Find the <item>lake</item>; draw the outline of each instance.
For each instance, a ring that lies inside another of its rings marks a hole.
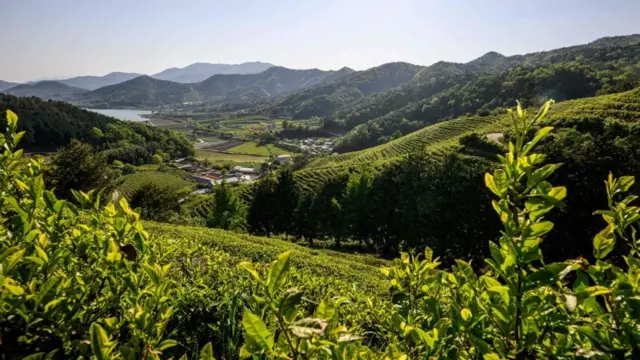
[[[148,110],[124,109],[86,109],[86,110],[98,113],[116,118],[121,120],[128,121],[144,121],[149,120],[140,116],[142,115],[147,115],[152,113]]]

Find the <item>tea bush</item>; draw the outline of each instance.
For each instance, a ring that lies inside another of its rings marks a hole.
[[[546,264],[539,246],[555,225],[544,216],[562,204],[568,190],[547,181],[560,164],[544,164],[545,155],[533,152],[537,143],[552,131],[552,127],[537,128],[551,105],[550,101],[533,117],[519,106],[510,113],[514,136],[496,171],[485,174],[485,184],[495,198],[491,203],[503,226],[500,239],[490,243],[490,254],[480,272],[474,272],[471,262],[459,260],[449,269],[440,268],[439,260],[429,248],[419,255],[406,253],[381,270],[382,281],[369,271],[373,267],[355,256],[324,254],[276,240],[211,230],[147,223],[149,228],[164,236],[153,241],[125,200],[113,204],[100,192],[74,192],[75,204],[58,199],[42,182],[42,160],[32,158],[28,164],[20,163],[21,151],[13,151],[23,133],[16,133],[17,117],[9,111],[7,132],[0,140],[4,149],[0,157],[1,214],[0,243],[0,352],[4,358],[31,358],[157,359],[163,357],[201,358],[364,359],[578,359],[640,359],[640,244],[637,238],[640,208],[632,204],[637,197],[626,194],[634,182],[634,177],[607,178],[605,185],[608,208],[597,212],[604,220],[603,229],[593,237],[595,263],[580,258]],[[617,242],[623,242],[627,249],[623,268],[608,259]]]

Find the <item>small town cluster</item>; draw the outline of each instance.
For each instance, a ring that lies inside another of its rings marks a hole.
[[[220,184],[224,181],[229,184],[246,184],[251,183],[260,178],[264,171],[263,169],[248,167],[236,166],[228,170],[213,168],[205,162],[190,157],[188,158],[182,158],[174,160],[174,165],[178,168],[189,172],[193,181],[201,187],[196,193],[204,194],[209,192],[216,186]],[[275,162],[280,165],[292,161],[291,155],[280,155],[275,158]]]

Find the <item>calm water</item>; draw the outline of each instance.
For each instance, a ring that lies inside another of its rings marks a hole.
[[[116,109],[85,109],[87,110],[95,112],[122,120],[129,121],[142,121],[149,120],[139,116],[142,115],[151,114],[151,111],[146,110]]]

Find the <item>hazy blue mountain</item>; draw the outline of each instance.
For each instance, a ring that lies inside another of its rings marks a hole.
[[[8,82],[0,80],[0,92],[4,91],[5,90],[16,86],[20,84],[16,83]]]
[[[90,90],[94,90],[106,86],[117,84],[140,76],[142,74],[117,72],[113,72],[103,76],[81,76],[60,80],[55,80],[66,85]]]
[[[157,79],[144,75],[126,81],[122,83],[106,86],[86,93],[73,102],[82,106],[96,108],[127,108],[150,107],[169,104],[181,103],[185,101],[190,101],[197,100],[198,96],[191,85]]]
[[[148,76],[142,76],[117,84],[100,88],[77,97],[73,102],[81,106],[106,108],[139,107],[151,107],[203,100],[208,101],[240,101],[244,102],[261,100],[265,98],[298,90],[318,84],[326,78],[336,72],[315,69],[299,70],[277,67],[272,67],[262,72],[254,74],[216,74],[203,81],[195,83],[182,83],[158,79]]]
[[[246,62],[241,64],[225,64],[195,63],[183,68],[173,68],[167,69],[157,74],[151,75],[153,78],[184,83],[193,83],[202,81],[213,75],[220,74],[254,74],[264,71],[269,68],[275,66],[269,63],[259,62]]]
[[[55,81],[43,81],[33,84],[21,84],[2,91],[8,94],[20,97],[28,97],[33,96],[45,99],[65,100],[72,99],[79,95],[88,91],[89,90],[71,86]]]

